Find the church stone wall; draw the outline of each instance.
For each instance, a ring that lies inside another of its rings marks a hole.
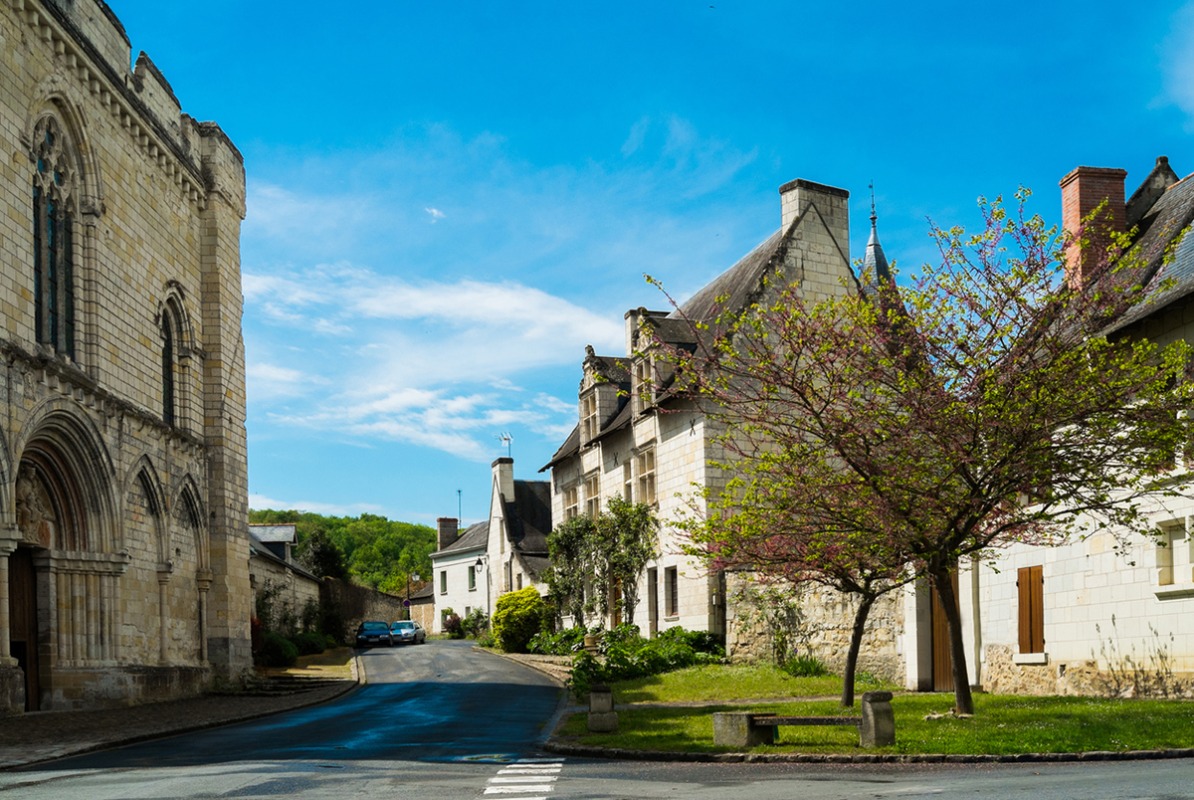
[[[244,214],[244,171],[240,154],[218,127],[183,115],[168,83],[145,53],[132,65],[130,40],[110,9],[100,0],[0,0],[0,251],[0,402],[4,405],[0,426],[0,687],[22,675],[24,707],[43,710],[131,703],[196,692],[214,676],[234,677],[250,667],[249,623],[252,607],[248,560],[244,360],[240,326],[239,226]],[[55,248],[35,233],[36,195],[54,198],[51,215],[65,213],[55,279],[66,288],[61,296],[45,288]],[[44,323],[49,296],[57,300],[55,323]],[[20,710],[2,693],[0,713]]]

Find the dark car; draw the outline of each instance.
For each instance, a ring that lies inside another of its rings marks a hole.
[[[383,621],[364,621],[359,625],[356,635],[356,645],[360,647],[381,646],[393,646],[394,640],[390,633],[390,626]]]
[[[426,634],[425,629],[416,622],[410,621],[395,621],[390,627],[390,632],[394,641],[398,643],[410,643],[417,644],[425,642]]]

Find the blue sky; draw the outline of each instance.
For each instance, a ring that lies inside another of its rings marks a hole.
[[[510,450],[518,477],[534,478],[576,421],[576,392],[586,343],[607,354],[624,353],[623,314],[631,307],[665,308],[667,303],[642,277],[649,272],[679,298],[697,290],[779,227],[778,186],[798,176],[850,190],[852,252],[861,255],[868,233],[869,183],[874,180],[884,250],[907,270],[934,257],[927,222],[974,225],[976,198],[1033,188],[1033,210],[1059,220],[1058,180],[1077,164],[1127,168],[1129,194],[1163,153],[1181,176],[1194,171],[1194,2],[908,3],[822,3],[659,0],[603,3],[403,0],[363,5],[267,0],[209,0],[200,6],[156,0],[109,0],[137,51],[145,50],[167,78],[188,114],[219,123],[245,156],[249,211],[242,230],[251,505],[353,515],[369,512],[428,525],[461,509],[466,524],[487,515],[490,461]]]

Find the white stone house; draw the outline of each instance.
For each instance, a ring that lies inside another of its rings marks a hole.
[[[578,394],[578,424],[543,470],[551,470],[552,517],[559,523],[579,514],[597,514],[613,496],[651,505],[661,523],[659,555],[646,567],[639,586],[640,605],[632,619],[647,636],[675,626],[726,634],[733,648],[735,610],[727,608],[726,576],[711,574],[700,561],[682,552],[684,537],[673,524],[687,514],[704,514],[703,501],[696,496],[694,486],[718,487],[726,478],[712,463],[718,458],[717,431],[701,409],[666,392],[666,375],[659,374],[649,353],[650,339],[643,336],[644,324],[665,341],[682,345],[693,337],[687,320],[711,321],[720,310],[736,311],[766,299],[795,281],[810,298],[842,293],[853,278],[849,255],[848,191],[799,179],[781,187],[780,229],[675,311],[630,310],[626,315],[626,353],[602,357],[589,348],[584,360]],[[615,624],[622,619],[615,613],[601,624]]]
[[[438,520],[438,549],[432,556],[435,605],[435,632],[442,631],[443,618],[448,608],[463,618],[478,608],[491,618],[498,596],[533,585],[543,595],[547,591],[540,576],[548,564],[547,540],[552,524],[548,482],[514,479],[512,458],[504,457],[495,460],[491,466],[489,517],[458,535],[456,520],[447,518]]]
[[[1087,538],[1052,547],[1012,546],[997,554],[994,562],[960,571],[959,584],[972,682],[988,691],[1051,694],[1110,692],[1136,676],[1129,659],[1146,672],[1194,675],[1194,495],[1189,453],[1177,454],[1169,480],[1181,496],[1152,504],[1150,518],[1157,528],[1155,537],[1132,536],[1124,548],[1117,548],[1117,531],[1100,529]],[[1183,235],[1194,220],[1194,174],[1180,180],[1163,156],[1132,196],[1125,201],[1125,170],[1078,167],[1061,181],[1065,228],[1075,230],[1083,216],[1105,199],[1121,230],[1133,230],[1143,258],[1148,297],[1115,325],[1112,336],[1147,337],[1161,344],[1181,338],[1194,344],[1194,239]],[[916,642],[924,666],[930,664],[931,620],[920,615],[909,629],[909,642]],[[1172,261],[1165,263],[1162,254],[1176,243]],[[1080,267],[1081,261],[1074,257],[1066,269]],[[1118,685],[1112,672],[1122,673]]]
[[[485,581],[488,573],[483,569],[488,541],[488,521],[478,522],[468,527],[463,533],[459,532],[457,519],[441,517],[437,522],[438,550],[430,555],[432,564],[431,589],[435,610],[430,619],[430,631],[437,633],[443,633],[443,620],[448,614],[455,613],[464,618],[475,609],[482,609],[488,616],[489,610]]]

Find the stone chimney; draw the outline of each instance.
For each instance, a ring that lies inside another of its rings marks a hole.
[[[786,233],[795,220],[814,205],[839,245],[848,247],[849,237],[849,215],[848,210],[849,191],[801,179],[796,179],[780,187],[779,191],[781,198],[781,228]]]
[[[1074,236],[1081,232],[1088,243],[1084,249],[1076,241],[1067,247],[1064,254],[1066,277],[1071,286],[1080,286],[1089,280],[1091,271],[1106,252],[1113,234],[1125,232],[1125,183],[1126,171],[1122,169],[1078,166],[1061,180],[1063,225],[1067,234]],[[1105,200],[1107,204],[1105,211],[1083,231],[1083,221]]]
[[[495,460],[492,464],[493,480],[504,501],[509,502],[514,500],[513,458],[502,457]]]
[[[457,540],[459,535],[458,526],[458,520],[455,518],[437,518],[437,542],[439,550],[443,550]]]

